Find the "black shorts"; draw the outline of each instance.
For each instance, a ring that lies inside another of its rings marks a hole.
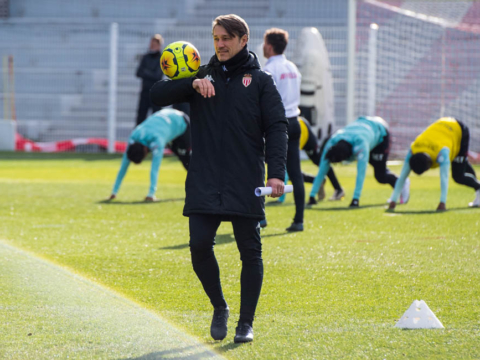
[[[187,125],[187,127],[184,133],[169,143],[168,146],[177,156],[182,156],[190,153],[191,149],[191,139],[190,124],[188,120],[184,118]]]
[[[388,131],[387,129],[387,133],[382,142],[375,147],[375,148],[371,150],[369,160],[370,165],[374,165],[375,163],[384,162],[386,163],[390,150],[391,145],[390,140],[390,135]]]
[[[468,154],[469,142],[470,139],[469,128],[460,121],[456,119],[455,119],[461,127],[462,133],[460,146],[460,150],[456,158],[458,157],[463,158],[467,158]],[[459,162],[463,162],[463,160]]]

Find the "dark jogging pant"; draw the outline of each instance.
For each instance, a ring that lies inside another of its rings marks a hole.
[[[228,221],[232,223],[235,238],[242,262],[241,281],[241,292],[240,321],[252,324],[263,281],[263,270],[262,249],[259,220],[240,216],[233,216],[202,214],[193,214],[189,216],[190,240],[190,248],[193,268],[211,302],[214,307],[227,306],[221,287],[219,267],[214,253],[214,249],[216,232],[222,221]]]
[[[287,162],[286,166],[288,175],[293,186],[293,192],[296,210],[294,220],[295,223],[303,223],[303,219],[305,203],[305,195],[304,182],[300,164],[300,142],[301,128],[297,117],[288,118],[289,125],[288,126],[288,139]]]

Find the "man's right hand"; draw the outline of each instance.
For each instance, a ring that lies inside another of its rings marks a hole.
[[[278,179],[274,178],[270,178],[267,182],[266,187],[271,187],[272,189],[272,194],[270,195],[272,198],[276,198],[282,196],[284,192],[284,184],[283,180]]]
[[[213,85],[209,80],[204,78],[205,79],[195,79],[192,84],[192,87],[200,94],[205,98],[215,96],[215,90]]]

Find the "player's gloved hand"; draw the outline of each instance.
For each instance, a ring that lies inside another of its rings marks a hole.
[[[350,204],[349,207],[351,208],[355,208],[359,207],[359,200],[357,199],[353,199]]]
[[[156,200],[155,196],[147,196],[144,201],[147,202],[155,202]]]
[[[446,204],[442,202],[440,202],[436,210],[439,212],[441,211],[445,211],[447,210],[446,208]]]
[[[387,211],[394,211],[394,210],[396,206],[396,202],[394,201],[390,201],[389,205],[388,206]]]

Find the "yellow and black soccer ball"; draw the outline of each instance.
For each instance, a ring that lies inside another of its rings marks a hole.
[[[172,43],[165,47],[162,53],[160,61],[160,65],[163,72],[168,78],[176,80],[175,79],[187,78],[196,75],[199,69],[201,61],[199,52],[191,43],[184,41],[179,41]]]

